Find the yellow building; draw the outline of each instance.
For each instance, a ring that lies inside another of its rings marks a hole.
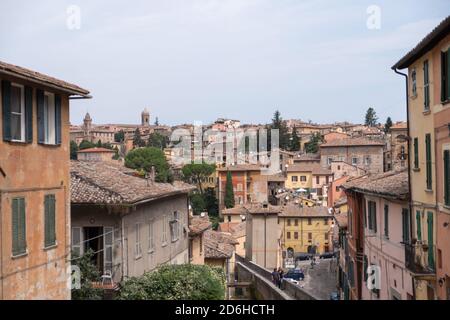
[[[297,253],[321,253],[333,251],[332,241],[333,216],[328,211],[327,207],[302,207],[295,205],[290,205],[282,208],[278,216],[279,220],[279,224],[282,230],[281,243],[283,251],[293,251],[294,255]]]
[[[312,171],[313,169],[311,165],[307,164],[302,164],[300,165],[295,164],[291,165],[288,165],[286,169],[286,176],[285,187],[289,189],[297,189],[302,188],[308,190],[312,189]]]
[[[415,299],[435,300],[439,288],[436,282],[436,264],[439,268],[439,257],[441,253],[436,251],[436,240],[439,236],[436,231],[437,223],[436,200],[437,196],[436,173],[436,142],[435,134],[438,130],[435,125],[436,114],[447,108],[448,99],[442,97],[446,91],[441,89],[448,87],[448,76],[444,75],[443,70],[448,73],[448,61],[450,42],[449,28],[450,24],[450,17],[448,17],[429,34],[413,49],[391,68],[396,71],[406,69],[408,85],[407,97],[408,101],[408,116],[409,148],[411,156],[409,157],[411,200],[411,211],[403,223],[411,226],[412,234],[406,234],[405,245],[406,265],[413,275],[415,291]],[[450,119],[441,119],[447,124]],[[443,177],[444,173],[440,171],[439,175]],[[438,155],[443,156],[440,149]],[[448,126],[445,124],[441,129]]]
[[[204,238],[204,232],[210,229],[212,225],[208,217],[209,216],[202,216],[196,215],[189,217],[189,260],[191,264],[196,264],[203,265],[205,261]]]

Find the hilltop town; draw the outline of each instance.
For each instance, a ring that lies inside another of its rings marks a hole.
[[[93,298],[85,293],[103,298],[136,299],[134,288],[145,281],[158,281],[151,274],[183,272],[183,280],[201,272],[220,287],[216,299],[383,300],[450,299],[450,146],[449,72],[450,17],[446,19],[393,66],[393,71],[407,69],[408,91],[405,121],[379,121],[373,108],[363,108],[360,125],[344,122],[321,124],[295,119],[284,119],[278,110],[266,124],[243,124],[240,120],[220,118],[209,124],[162,125],[157,117],[153,119],[149,105],[136,115],[136,124],[98,124],[94,107],[83,119],[69,119],[71,98],[91,99],[91,92],[76,85],[8,63],[0,62],[2,119],[0,149],[0,241],[2,265],[0,277],[0,299],[50,299]],[[86,291],[66,286],[72,275],[66,272],[74,265],[77,272],[88,264],[92,269],[88,279],[83,268],[81,282]],[[162,297],[153,292],[146,292],[148,299]],[[178,299],[190,298],[179,291]],[[217,268],[223,276],[222,281],[215,272]]]

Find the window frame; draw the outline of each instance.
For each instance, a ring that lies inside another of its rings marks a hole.
[[[19,257],[28,254],[27,240],[26,234],[27,236],[26,219],[26,201],[24,196],[20,196],[18,197],[14,197],[11,202],[11,247],[12,257]],[[18,202],[17,207],[17,216],[18,217],[14,218],[15,213],[14,210],[14,202]],[[15,230],[13,221],[17,218],[17,230]],[[23,217],[21,217],[22,213],[20,203],[22,203],[23,209]],[[22,236],[23,238],[21,242],[20,235],[21,230],[22,229],[23,234]],[[14,233],[17,233],[17,239],[15,239]],[[23,222],[23,226],[19,224]],[[23,221],[19,221],[23,219]]]
[[[44,144],[49,145],[56,145],[56,97],[54,93],[46,91],[45,90],[43,94],[44,100],[43,110],[44,114]],[[49,112],[51,108],[52,112],[50,114]],[[47,105],[46,103],[47,100]]]
[[[20,139],[15,139],[13,138],[12,129],[12,122],[13,124],[12,117],[10,121],[11,131],[11,142],[25,142],[26,138],[26,130],[25,125],[26,127],[25,114],[25,86],[17,83],[12,83],[11,81],[11,109],[10,114],[11,112],[11,118],[14,114],[16,116],[20,115],[20,123],[21,129],[20,133],[21,137]],[[14,112],[12,110],[13,106],[12,105],[12,98],[13,94],[12,93],[13,89],[12,91],[13,86],[20,89],[20,108],[21,112],[20,113]]]
[[[430,91],[429,72],[429,61],[428,59],[423,62],[424,82],[424,111],[426,112],[430,111]]]
[[[135,259],[138,259],[142,257],[141,235],[141,224],[143,223],[138,222],[136,223],[135,224],[135,246],[134,251],[135,255]]]
[[[44,197],[44,247],[45,249],[49,248],[54,247],[57,245],[57,233],[56,226],[57,228],[56,217],[56,195],[54,194],[46,194]],[[46,211],[51,209],[47,207],[47,205],[48,201],[53,201],[53,214],[52,212],[48,212]],[[47,221],[47,219],[51,218],[50,216],[52,213],[53,221],[53,230],[46,229],[51,227],[51,224],[49,225],[52,221]],[[53,234],[52,235],[48,235],[52,230]]]

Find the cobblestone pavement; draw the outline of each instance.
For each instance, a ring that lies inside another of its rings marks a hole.
[[[310,261],[302,261],[298,263],[298,267],[302,268],[304,270],[305,278],[304,280],[299,282],[299,286],[303,288],[306,291],[311,293],[318,298],[322,300],[330,300],[330,294],[334,291],[336,291],[336,273],[337,263],[336,259],[332,258],[333,259],[317,259],[315,265],[312,267]]]

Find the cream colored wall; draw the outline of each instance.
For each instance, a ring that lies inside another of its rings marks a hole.
[[[203,241],[200,240],[203,236],[203,234],[199,234],[201,235],[198,235],[192,239],[192,258],[191,263],[193,264],[197,264],[202,265],[205,263],[204,254],[204,250]]]
[[[311,172],[288,172],[286,177],[285,184],[286,188],[290,189],[305,188],[312,188],[312,177]],[[296,176],[298,177],[298,181],[297,182],[293,182],[292,180],[292,176]],[[306,181],[300,181],[300,176],[306,176]]]

